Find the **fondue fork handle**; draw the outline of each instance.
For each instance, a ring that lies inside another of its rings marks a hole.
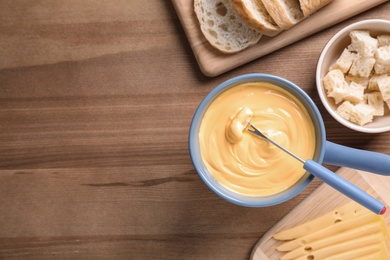
[[[323,162],[327,164],[340,166],[344,166],[369,172],[387,176],[390,176],[390,156],[386,154],[362,150],[348,147],[337,144],[327,141],[326,144],[325,154]]]
[[[385,214],[386,208],[384,204],[373,197],[358,187],[344,179],[335,173],[314,161],[309,159],[304,164],[304,169],[329,185],[343,194],[365,207],[377,214]]]
[[[385,214],[386,208],[384,204],[373,197],[353,184],[349,182],[320,164],[314,161],[309,159],[305,161],[293,153],[276,143],[272,140],[266,136],[259,130],[251,124],[249,123],[246,129],[247,131],[264,139],[268,141],[282,150],[302,163],[305,170],[326,183],[332,187],[345,195],[363,206],[377,214]]]

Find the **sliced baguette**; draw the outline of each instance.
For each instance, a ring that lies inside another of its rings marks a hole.
[[[303,12],[304,17],[308,17],[309,16],[323,7],[333,1],[334,0],[299,0],[301,9]]]
[[[194,0],[194,9],[200,24],[201,31],[212,46],[224,53],[233,53],[238,52],[258,42],[262,35],[262,34],[251,28],[243,22],[235,11],[230,0]]]
[[[282,31],[281,29],[275,22],[268,12],[261,0],[231,0],[233,6],[240,17],[248,26],[254,29],[267,36],[274,36],[278,34],[278,33]]]
[[[299,0],[262,0],[267,10],[276,23],[281,29],[286,30],[292,27],[303,19],[304,17],[302,10],[301,11]]]

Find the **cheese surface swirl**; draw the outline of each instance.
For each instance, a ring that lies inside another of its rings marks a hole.
[[[315,149],[315,130],[309,114],[303,105],[291,94],[285,90],[272,84],[263,82],[254,82],[246,83],[232,87],[221,94],[210,104],[204,115],[200,126],[199,135],[200,150],[203,161],[209,171],[217,181],[230,190],[243,195],[254,197],[269,196],[283,191],[295,184],[305,174],[302,163],[293,158],[267,141],[244,130],[244,126],[249,122],[277,143],[305,160],[313,158]]]

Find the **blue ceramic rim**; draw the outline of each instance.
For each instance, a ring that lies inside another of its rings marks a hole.
[[[250,82],[267,82],[278,86],[288,91],[298,98],[298,99],[306,108],[313,121],[316,133],[316,142],[315,161],[322,163],[325,152],[326,133],[322,117],[317,107],[311,98],[299,87],[293,83],[287,80],[277,76],[269,74],[256,73],[246,74],[234,77],[222,83],[215,88],[202,100],[195,113],[192,120],[189,133],[189,150],[191,159],[196,171],[202,180],[212,191],[225,200],[241,206],[252,207],[266,207],[282,203],[294,197],[304,190],[311,182],[314,176],[306,172],[302,178],[298,182],[288,189],[280,193],[271,196],[255,197],[251,197],[238,194],[224,187],[214,179],[203,162],[200,152],[198,133],[203,116],[209,105],[223,92],[239,84]]]

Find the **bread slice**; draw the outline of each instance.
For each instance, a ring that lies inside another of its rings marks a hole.
[[[201,31],[212,46],[224,53],[233,53],[238,52],[258,42],[262,35],[262,34],[249,27],[243,22],[235,11],[230,0],[194,0],[194,9],[200,24]]]
[[[265,7],[278,26],[284,30],[288,29],[292,27],[304,18],[303,12],[300,8],[299,0],[262,0]]]
[[[267,36],[274,36],[281,32],[281,29],[275,22],[268,12],[261,0],[231,0],[233,6],[240,17],[248,26],[254,29]]]
[[[333,1],[334,0],[299,0],[301,9],[303,12],[304,17],[308,17],[309,16],[323,7]]]

